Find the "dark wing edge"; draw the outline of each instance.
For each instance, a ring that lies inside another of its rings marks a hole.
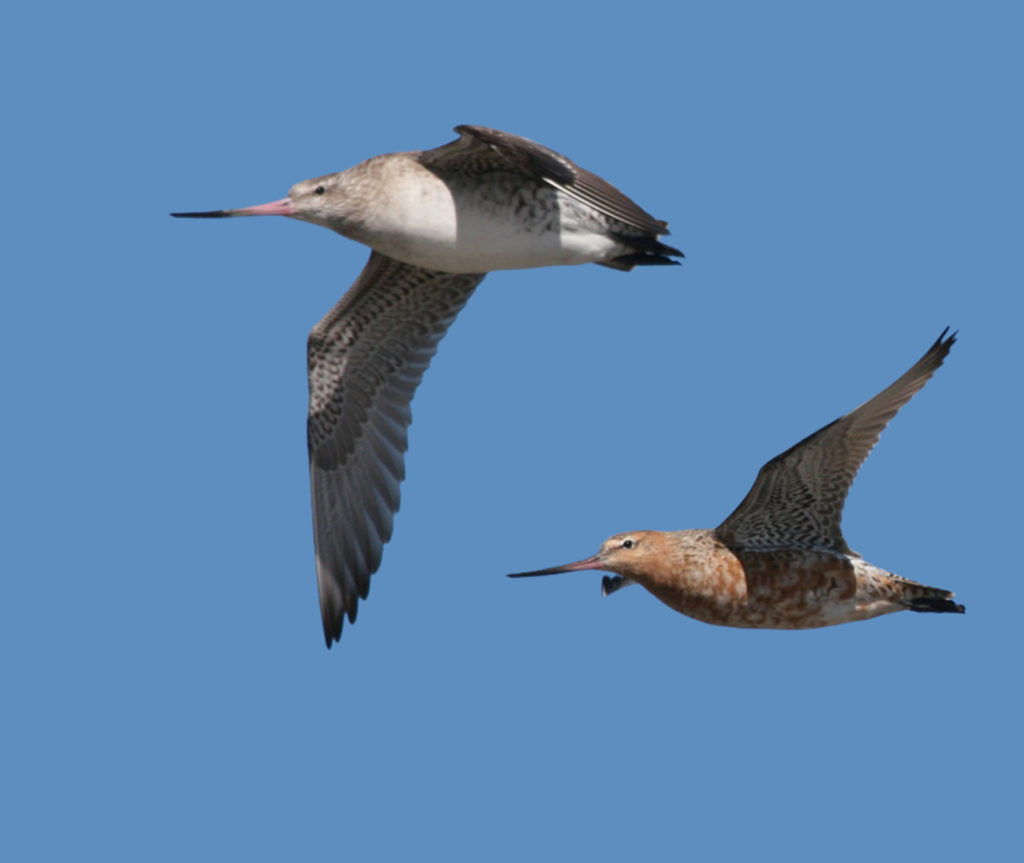
[[[841,522],[845,501],[855,476],[892,418],[925,384],[942,364],[956,340],[957,332],[950,334],[948,326],[920,360],[891,385],[852,411],[815,432],[765,464],[744,500],[715,530],[716,536],[728,546],[753,550],[794,547],[854,555],[842,535]]]
[[[492,149],[518,168],[559,189],[567,195],[643,233],[655,237],[669,234],[667,222],[656,219],[618,189],[600,177],[580,167],[570,159],[532,140],[510,133],[481,126],[459,125],[453,130],[460,134],[463,145],[475,140]],[[666,248],[669,254],[683,254],[677,250]]]
[[[367,598],[371,576],[380,566],[383,547],[392,534],[394,516],[399,506],[412,398],[443,336],[485,274],[452,274],[425,270],[373,252],[364,270],[343,297],[311,331],[308,342],[310,405],[307,425],[315,549],[320,606],[327,648],[340,638],[344,616],[355,622],[359,598]]]

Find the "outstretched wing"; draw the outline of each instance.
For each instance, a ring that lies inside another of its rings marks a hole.
[[[892,385],[854,410],[814,433],[764,465],[750,491],[738,507],[716,530],[717,537],[731,547],[755,550],[798,548],[852,554],[842,535],[841,518],[848,491],[861,465],[877,442],[882,431],[899,410],[926,383],[941,364],[955,342],[956,334],[947,336],[948,327],[921,359]]]
[[[566,157],[536,142],[510,133],[479,126],[460,125],[453,129],[461,135],[459,139],[446,145],[421,153],[420,158],[424,166],[448,169],[455,166],[462,172],[482,172],[512,166],[535,179],[557,188],[570,197],[645,234],[664,235],[669,233],[666,222],[656,219],[619,190],[601,178],[582,168]]]
[[[367,598],[370,577],[379,567],[383,546],[391,537],[394,513],[398,510],[412,398],[441,339],[484,275],[435,272],[402,263],[374,251],[358,279],[326,316],[312,330],[308,339],[309,413],[307,426],[318,584],[325,639],[328,647],[340,636],[344,615],[354,622],[359,598]]]

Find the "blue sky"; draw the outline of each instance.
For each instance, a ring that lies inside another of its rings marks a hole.
[[[181,4],[155,12],[124,4],[35,6],[8,13],[2,57],[8,89],[2,363],[6,400],[0,629],[4,690],[0,850],[5,859],[482,860],[1001,859],[1015,846],[1021,801],[1019,564],[1021,236],[1020,10],[1012,3],[646,3],[633,14],[588,3],[452,4]],[[327,231],[280,218],[181,223],[168,212],[249,205],[282,197],[295,181],[348,167],[375,153],[437,146],[458,122],[495,126],[542,141],[614,183],[670,226],[685,266],[620,273],[595,266],[491,274],[446,338],[416,398],[402,508],[369,600],[333,651],[324,650],[317,607],[305,456],[305,335],[362,268],[368,251]],[[515,582],[503,574],[582,558],[618,530],[713,527],[740,501],[764,461],[880,390],[917,359],[947,324],[961,332],[947,363],[892,423],[853,487],[844,524],[847,540],[872,563],[958,593],[965,617],[902,614],[828,630],[788,633],[715,629],[675,614],[637,588],[602,599],[597,572]]]

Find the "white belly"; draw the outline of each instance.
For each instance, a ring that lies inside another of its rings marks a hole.
[[[426,170],[412,183],[397,184],[389,198],[350,236],[391,257],[425,268],[458,273],[473,273],[555,265],[569,265],[605,260],[623,253],[626,248],[596,229],[595,224],[579,220],[576,206],[566,203],[556,190],[545,187],[523,191],[497,189],[453,188]]]

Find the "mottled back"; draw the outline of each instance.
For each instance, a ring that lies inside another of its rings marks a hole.
[[[454,172],[465,175],[486,173],[513,168],[534,180],[553,186],[572,198],[645,234],[660,235],[668,234],[667,223],[652,216],[614,186],[553,150],[521,136],[480,126],[461,125],[454,128],[461,137],[449,144],[421,153],[420,160],[426,167],[444,172]]]

